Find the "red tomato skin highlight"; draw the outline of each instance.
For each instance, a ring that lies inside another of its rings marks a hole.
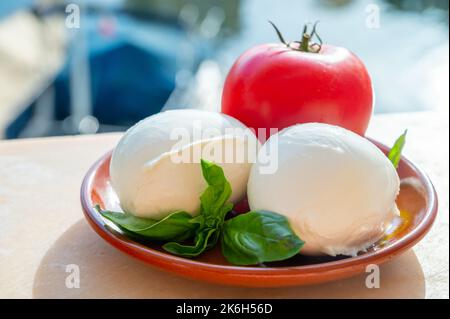
[[[306,53],[293,50],[282,44],[265,44],[253,48],[245,52],[233,65],[225,81],[222,98],[222,112],[238,119],[258,133],[258,128],[265,128],[267,138],[269,134],[269,128],[276,128],[280,130],[286,127],[301,123],[314,122],[326,123],[340,126],[353,131],[358,134],[364,135],[369,123],[373,110],[373,89],[370,77],[364,65],[359,58],[345,48],[323,45],[320,53]]]

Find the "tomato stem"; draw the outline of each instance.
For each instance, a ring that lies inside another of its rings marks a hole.
[[[305,33],[304,33],[302,37],[302,39],[300,43],[300,48],[299,46],[300,51],[305,52],[310,52],[310,42],[311,38],[309,34]]]
[[[286,42],[282,34],[275,24],[271,21],[269,19],[268,23],[269,22],[275,30],[280,41],[281,42],[287,46],[289,46],[289,43]]]
[[[282,43],[292,50],[296,51],[312,53],[319,53],[322,47],[323,42],[321,38],[318,34],[316,29],[318,21],[314,23],[312,30],[309,34],[308,31],[308,24],[305,25],[303,29],[302,37],[301,41],[293,41],[299,46],[291,46],[292,42],[287,42],[280,31],[272,21],[268,21],[272,26],[274,28],[277,35],[281,43]],[[319,43],[309,44],[314,36],[318,39]]]

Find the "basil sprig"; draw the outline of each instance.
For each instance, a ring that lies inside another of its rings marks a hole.
[[[277,261],[287,259],[297,254],[305,243],[292,231],[287,219],[283,216],[275,213],[264,211],[255,211],[240,215],[225,222],[223,229],[222,244],[222,252],[228,261],[234,264],[241,265],[253,265],[265,262]]]
[[[233,207],[233,203],[227,203],[231,195],[232,191],[230,183],[226,179],[221,167],[202,159],[201,165],[203,176],[206,181],[208,186],[200,197],[201,205],[200,214],[192,219],[191,222],[199,225],[194,240],[194,245],[185,245],[175,242],[166,243],[163,247],[165,250],[173,254],[186,257],[196,257],[206,250],[215,246],[219,239],[223,223],[226,215]]]
[[[200,214],[194,218],[184,211],[173,212],[162,220],[156,220],[136,217],[130,214],[101,210],[99,206],[95,206],[102,216],[116,224],[128,235],[148,240],[167,242],[162,246],[168,252],[175,255],[192,258],[215,246],[220,240],[223,254],[229,262],[238,265],[251,265],[288,259],[299,252],[304,243],[292,230],[286,218],[278,214],[265,211],[255,211],[240,215],[225,222],[225,216],[233,209],[233,204],[229,202],[232,192],[231,185],[227,180],[221,167],[209,161],[201,160],[202,174],[208,185],[200,197]],[[187,244],[188,239],[191,243]]]
[[[388,154],[388,159],[392,162],[393,166],[397,169],[400,161],[401,159],[401,154],[406,142],[407,129],[405,131],[396,141]]]

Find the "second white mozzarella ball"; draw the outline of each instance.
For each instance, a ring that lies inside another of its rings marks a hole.
[[[312,255],[354,255],[366,249],[383,236],[385,231],[398,211],[395,201],[399,190],[399,178],[395,169],[389,160],[376,146],[366,139],[354,133],[339,127],[323,124],[311,123],[290,127],[271,137],[261,149],[258,162],[253,166],[248,183],[248,199],[251,210],[266,210],[281,214],[287,217],[294,231],[306,243],[300,253]],[[268,165],[262,159],[271,158],[272,172],[264,173],[264,167]]]

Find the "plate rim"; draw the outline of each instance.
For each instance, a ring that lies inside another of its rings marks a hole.
[[[338,270],[359,269],[370,264],[375,264],[379,265],[408,250],[424,237],[432,227],[436,218],[438,210],[438,198],[434,185],[426,173],[416,164],[402,154],[401,163],[410,167],[424,184],[427,197],[427,206],[422,220],[413,230],[389,246],[357,256],[334,261],[308,265],[294,266],[266,267],[223,265],[208,263],[176,256],[156,250],[134,241],[126,236],[111,232],[100,214],[93,208],[94,204],[91,199],[91,190],[97,170],[103,163],[111,157],[113,150],[110,150],[93,163],[85,175],[81,184],[80,195],[81,206],[85,217],[95,232],[112,245],[123,252],[145,262],[172,272],[178,271],[158,265],[158,259],[163,263],[171,263],[175,268],[186,267],[193,267],[205,271],[223,274],[231,271],[234,275],[257,276],[267,275],[280,277],[298,275],[325,273]],[[366,138],[384,152],[389,149],[387,146],[371,138]],[[356,276],[359,271],[354,271]],[[292,285],[299,285],[297,282]]]

